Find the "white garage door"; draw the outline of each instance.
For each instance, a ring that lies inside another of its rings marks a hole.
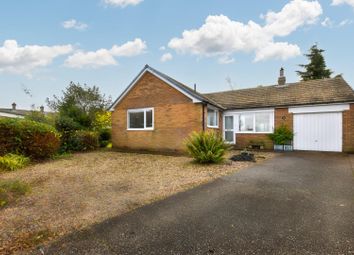
[[[342,152],[342,112],[334,112],[330,113],[316,113],[298,114],[294,114],[294,149],[297,150],[325,151]]]

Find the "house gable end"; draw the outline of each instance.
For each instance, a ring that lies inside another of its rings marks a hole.
[[[152,70],[149,66],[146,66],[130,84],[117,99],[108,110],[113,111],[117,106],[129,93],[146,75],[146,74],[150,74],[154,76],[160,80],[165,84],[173,88],[177,91],[184,95],[186,97],[190,99],[194,103],[198,103],[202,102],[200,99],[192,95],[186,91],[172,83],[171,82]]]

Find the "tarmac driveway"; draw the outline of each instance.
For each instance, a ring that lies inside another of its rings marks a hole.
[[[354,157],[342,154],[297,152],[283,154],[263,163],[230,176],[219,179],[214,182],[177,195],[99,224],[87,230],[70,235],[45,249],[45,254],[354,254]]]

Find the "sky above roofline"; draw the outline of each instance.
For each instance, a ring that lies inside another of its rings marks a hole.
[[[315,42],[326,51],[325,56],[328,66],[337,74],[342,74],[350,85],[354,85],[354,52],[351,47],[354,43],[354,2],[350,0],[271,0],[267,1],[257,0],[244,1],[222,0],[197,0],[193,1],[181,0],[106,0],[74,1],[64,0],[55,2],[7,0],[1,2],[0,20],[0,108],[9,108],[14,101],[22,109],[38,108],[45,103],[45,99],[61,92],[71,81],[100,87],[101,91],[114,99],[120,94],[143,67],[148,64],[187,85],[197,84],[198,91],[202,93],[276,84],[280,67],[285,67],[288,82],[297,82],[299,79],[295,72],[299,65],[308,62],[303,55]]]

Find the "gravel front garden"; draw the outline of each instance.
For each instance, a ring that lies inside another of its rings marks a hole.
[[[48,242],[73,231],[82,229],[90,225],[127,212],[141,206],[210,181],[221,176],[227,175],[254,164],[253,162],[234,162],[228,161],[214,165],[199,165],[194,163],[190,157],[179,157],[106,151],[88,153],[81,153],[62,159],[39,164],[35,164],[14,172],[0,172],[0,181],[17,180],[30,185],[31,191],[14,202],[0,209],[0,254],[10,254],[29,250],[41,244]],[[274,153],[260,152],[255,154],[258,163],[272,157]]]

